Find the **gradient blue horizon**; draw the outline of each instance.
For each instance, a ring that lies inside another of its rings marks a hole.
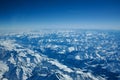
[[[7,29],[26,28],[33,29],[46,28],[59,28],[72,28],[91,29],[120,29],[120,1],[118,0],[0,0],[0,28],[3,29]]]

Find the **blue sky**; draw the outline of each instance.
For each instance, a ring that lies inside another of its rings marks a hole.
[[[120,29],[120,0],[0,0],[0,28],[3,29],[29,28],[30,29],[51,28],[49,29],[56,28],[70,28],[95,29]]]

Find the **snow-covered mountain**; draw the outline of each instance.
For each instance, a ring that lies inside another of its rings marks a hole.
[[[3,80],[120,80],[120,32],[118,31],[88,31],[75,30],[55,31],[49,31],[44,31],[30,32],[12,33],[0,34],[0,79]]]

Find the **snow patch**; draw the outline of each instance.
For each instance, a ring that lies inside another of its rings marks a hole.
[[[52,61],[48,61],[53,65],[54,65],[63,70],[70,73],[74,71],[73,70],[67,67],[67,66],[60,63],[56,60]]]
[[[0,80],[2,80],[3,78],[4,73],[8,71],[9,71],[9,67],[4,63],[1,61],[0,62]],[[7,80],[8,79],[4,78],[5,79]]]
[[[10,50],[16,49],[16,45],[18,47],[22,47],[20,45],[16,44],[14,40],[1,40],[0,42],[0,46],[1,45],[5,47],[5,49]]]
[[[73,47],[69,47],[68,50],[70,52],[74,51],[76,49]]]
[[[76,55],[75,58],[76,60],[80,60],[80,56],[78,55]]]

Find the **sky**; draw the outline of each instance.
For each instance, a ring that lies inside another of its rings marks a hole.
[[[71,29],[73,28],[78,29],[120,29],[120,0],[0,0],[0,29],[4,29],[8,30],[13,29],[18,29],[18,30],[22,28],[29,29],[45,29],[43,28],[57,29],[62,28]]]

